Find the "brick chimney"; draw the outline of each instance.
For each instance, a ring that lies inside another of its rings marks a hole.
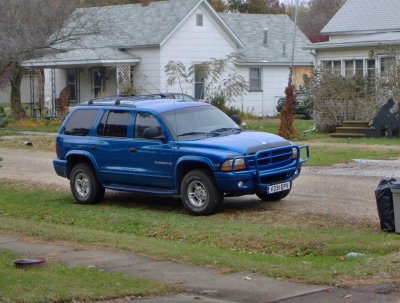
[[[149,5],[151,1],[152,0],[143,0],[141,1],[142,7],[145,7]]]

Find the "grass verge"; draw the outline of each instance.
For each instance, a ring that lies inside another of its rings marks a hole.
[[[95,300],[99,300],[132,296],[138,297],[160,295],[165,295],[174,291],[174,287],[164,285],[160,283],[145,279],[141,279],[121,274],[102,272],[95,269],[89,269],[75,268],[71,269],[59,264],[51,263],[44,267],[35,267],[27,269],[18,269],[14,266],[13,261],[21,256],[0,250],[0,301],[5,303],[12,302],[25,303],[67,302]]]
[[[30,188],[20,189],[21,184],[0,179],[0,231],[5,232],[12,232],[47,240],[67,240],[85,244],[106,246],[159,257],[216,267],[230,271],[254,271],[266,275],[313,283],[338,284],[396,282],[400,271],[400,241],[397,235],[380,232],[379,227],[367,222],[349,222],[339,218],[294,214],[264,209],[231,209],[217,215],[206,217],[193,217],[184,213],[179,200],[172,198],[154,197],[148,198],[116,193],[99,205],[73,205],[70,193],[56,192]],[[348,252],[358,252],[366,255],[362,258],[345,258]]]

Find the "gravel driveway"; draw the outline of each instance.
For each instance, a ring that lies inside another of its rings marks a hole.
[[[284,200],[274,203],[267,203],[265,207],[269,209],[280,209],[292,212],[329,215],[373,221],[378,221],[374,191],[381,178],[387,177],[400,178],[400,160],[376,161],[358,160],[347,164],[340,164],[329,167],[305,167],[300,177],[294,182],[292,193]],[[22,180],[49,186],[54,186],[58,189],[68,190],[69,186],[68,180],[57,176],[52,168],[52,160],[54,153],[20,150],[0,149],[0,157],[4,159],[0,164],[0,178]],[[257,203],[258,199],[255,195],[236,198],[227,198],[225,201],[235,203]]]

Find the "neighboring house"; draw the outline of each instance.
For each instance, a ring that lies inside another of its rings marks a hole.
[[[70,87],[72,104],[102,96],[119,94],[132,87],[137,94],[165,92],[180,92],[180,84],[168,88],[164,68],[170,60],[182,62],[186,67],[214,58],[222,58],[232,53],[242,53],[242,58],[236,61],[233,67],[248,82],[250,91],[232,104],[243,111],[265,116],[276,114],[276,100],[283,95],[288,82],[289,68],[293,42],[294,24],[287,15],[250,15],[231,13],[218,14],[205,0],[171,0],[150,3],[146,6],[137,4],[79,9],[82,14],[88,9],[100,16],[113,32],[95,36],[84,36],[78,44],[62,44],[63,51],[40,58],[23,62],[23,66],[29,68],[43,68],[45,72],[45,104],[51,115],[55,115],[55,101],[64,87]],[[313,58],[309,50],[303,50],[309,39],[297,28],[294,65],[295,81],[299,85],[303,73],[308,73],[312,70]],[[201,99],[204,84],[202,80],[194,78],[192,83],[186,83],[182,86],[185,93]]]
[[[400,4],[399,0],[348,0],[323,29],[320,34],[329,35],[329,41],[313,44],[308,47],[314,49],[315,61],[315,65],[320,66],[325,70],[330,70],[335,74],[347,77],[351,77],[355,75],[366,76],[373,79],[377,73],[383,73],[390,68],[396,61],[394,55],[387,52],[387,48],[392,45],[400,45],[400,17],[399,19]]]

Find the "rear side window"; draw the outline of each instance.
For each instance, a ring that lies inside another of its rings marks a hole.
[[[110,110],[110,111],[105,112],[98,127],[97,134],[98,136],[126,138],[131,115],[129,111]]]
[[[64,134],[66,135],[83,136],[87,136],[98,114],[98,110],[91,109],[89,110],[78,110],[74,112],[67,122],[64,129]]]

